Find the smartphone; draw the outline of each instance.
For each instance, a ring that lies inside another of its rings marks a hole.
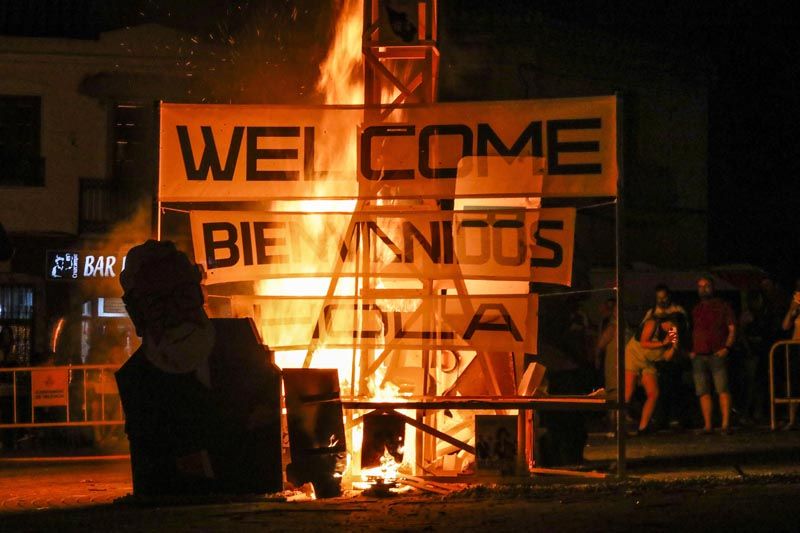
[[[677,331],[678,333],[677,327],[674,326],[669,329],[669,336],[672,341],[673,344],[677,343],[678,340],[677,335]]]

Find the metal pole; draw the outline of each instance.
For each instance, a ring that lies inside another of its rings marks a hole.
[[[67,380],[66,399],[65,397],[66,403],[66,422],[69,423],[70,421],[70,386],[72,375],[72,370],[68,366],[67,376]]]
[[[775,345],[773,345],[769,352],[769,377],[770,381],[769,385],[770,391],[770,427],[773,432],[776,428],[775,401],[774,372],[774,351]]]
[[[784,345],[785,372],[786,378],[786,395],[788,410],[788,416],[791,417],[791,394],[790,377],[790,373],[789,354],[788,345]]]
[[[616,241],[615,252],[617,300],[616,338],[617,344],[617,407],[616,414],[617,458],[617,475],[620,479],[626,476],[625,454],[625,442],[626,432],[624,411],[625,403],[625,369],[624,300],[623,296],[625,259],[624,250],[624,242],[623,193],[624,189],[623,168],[623,147],[622,126],[623,104],[622,98],[618,93],[616,111],[617,149],[618,176],[617,181],[617,199],[615,205],[615,237]]]
[[[157,140],[157,150],[158,156],[156,174],[156,211],[155,215],[156,229],[156,240],[160,241],[162,238],[162,224],[161,220],[162,210],[162,204],[160,192],[160,164],[161,152],[160,135],[161,131],[160,126],[160,122],[161,116],[160,111],[161,101],[156,106],[156,118],[155,137]],[[151,222],[151,231],[152,229],[152,220]]]
[[[105,419],[105,373],[102,368],[100,371],[100,386],[99,384],[100,392],[100,400],[101,420],[104,421]]]
[[[18,424],[17,403],[17,390],[16,371],[12,369],[12,400],[13,416],[13,420],[14,424]]]
[[[162,207],[162,203],[160,197],[160,193],[157,201],[156,220],[156,226],[157,224],[156,233],[156,240],[160,241],[162,237],[162,226],[161,219]]]
[[[87,391],[88,371],[85,369],[83,369],[83,381],[82,385],[83,393],[83,415],[84,421],[89,421],[89,407],[87,403]]]

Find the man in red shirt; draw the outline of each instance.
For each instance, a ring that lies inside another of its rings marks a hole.
[[[722,432],[726,434],[729,430],[730,398],[727,371],[727,358],[735,340],[735,317],[733,311],[728,303],[714,295],[714,287],[712,278],[703,276],[696,282],[700,301],[692,310],[693,328],[693,347],[691,355],[696,393],[699,398],[704,422],[703,433],[712,433],[712,417],[711,380],[713,377],[714,387],[718,395],[722,420]]]

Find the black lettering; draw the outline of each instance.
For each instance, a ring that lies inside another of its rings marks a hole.
[[[394,255],[393,263],[398,263],[402,262],[402,251],[399,247],[382,229],[378,227],[377,223],[373,221],[370,221],[361,223],[366,227],[366,246],[370,246],[371,239],[369,237],[370,234],[374,234],[378,239],[379,241],[384,243]],[[371,256],[373,262],[379,262],[379,257],[376,249]]]
[[[287,223],[283,222],[254,222],[253,227],[255,240],[256,256],[256,263],[260,265],[278,263],[288,263],[288,255],[270,254],[266,254],[266,248],[273,246],[282,246],[286,244],[286,239],[283,237],[266,237],[265,230],[270,229],[277,229],[281,228],[285,229]]]
[[[450,125],[430,125],[423,128],[420,133],[419,140],[418,163],[420,174],[426,178],[431,179],[451,179],[457,177],[457,167],[442,167],[432,168],[430,162],[430,142],[432,136],[459,135],[462,137],[462,148],[461,157],[467,157],[472,155],[473,139],[473,135],[472,131],[468,126],[461,124],[454,124]]]
[[[388,317],[386,313],[375,304],[362,304],[360,306],[363,318],[360,337],[363,338],[373,339],[381,337],[384,333],[388,331]],[[366,330],[368,312],[373,312],[377,313],[381,327],[377,329],[371,330]],[[354,304],[353,309],[358,310],[359,308],[358,304]],[[354,338],[357,336],[354,331]]]
[[[244,264],[248,266],[253,264],[253,251],[252,247],[250,226],[249,222],[241,222],[240,226],[242,238],[242,250],[244,258]]]
[[[564,225],[562,220],[539,220],[538,224],[533,236],[536,246],[549,250],[553,253],[553,257],[549,259],[545,258],[537,258],[532,256],[530,262],[531,267],[538,267],[557,268],[563,263],[563,250],[561,246],[558,242],[550,240],[541,236],[541,230],[563,230]]]
[[[453,264],[454,252],[454,245],[452,231],[452,221],[448,220],[446,221],[442,221],[442,230],[443,242],[442,246],[443,252],[443,264]]]
[[[526,250],[526,243],[524,227],[524,220],[525,214],[523,210],[522,212],[515,213],[515,218],[511,219],[496,219],[492,225],[493,231],[492,245],[494,257],[498,264],[505,266],[517,266],[521,265],[525,262]],[[516,239],[516,250],[515,255],[505,256],[503,248],[503,238],[502,229],[512,230],[512,239]]]
[[[330,252],[326,244],[321,242],[319,237],[315,232],[309,231],[310,226],[301,222],[297,223],[289,222],[288,227],[291,243],[290,249],[295,256],[292,260],[292,263],[302,262],[309,252],[313,254],[314,260],[317,264],[326,263],[331,259]],[[324,235],[333,235],[338,228],[334,227],[328,224],[326,216]]]
[[[510,148],[501,140],[489,124],[483,123],[479,123],[477,129],[477,139],[476,156],[488,156],[488,145],[491,144],[497,154],[503,156],[519,156],[522,152],[525,146],[530,142],[532,156],[542,157],[543,153],[542,138],[542,125],[541,121],[534,121],[529,124],[517,138]]]
[[[238,261],[240,256],[238,247],[236,246],[237,234],[236,226],[227,222],[203,223],[203,233],[204,245],[206,253],[206,264],[209,269],[230,267],[235,265]],[[222,240],[214,240],[214,232],[227,232],[227,237]],[[218,259],[216,254],[217,250],[228,250],[228,257]]]
[[[599,141],[569,142],[559,142],[558,135],[561,130],[572,130],[601,129],[601,118],[588,119],[555,120],[547,121],[547,150],[548,172],[551,175],[596,174],[602,173],[602,165],[598,163],[570,164],[559,164],[559,153],[600,153]]]
[[[464,264],[485,264],[490,258],[490,242],[489,225],[485,220],[477,219],[462,220],[458,225],[456,237],[457,243],[457,258],[459,263]],[[471,243],[477,242],[473,239],[468,239],[466,228],[474,228],[478,230],[478,234],[479,250],[477,254],[469,254],[467,250],[467,245],[468,241]]]
[[[372,169],[372,139],[376,137],[413,136],[415,133],[415,126],[411,125],[392,125],[390,126],[369,126],[362,132],[360,142],[360,168],[362,176],[366,179],[371,180],[381,180],[414,179],[414,169]]]
[[[258,161],[262,159],[273,160],[298,159],[298,149],[282,149],[258,148],[258,139],[268,137],[300,137],[300,127],[247,127],[247,168],[246,181],[295,181],[299,179],[299,171],[281,170],[258,170]]]
[[[504,305],[500,304],[481,304],[476,311],[470,323],[462,337],[466,340],[472,339],[471,338],[477,330],[489,331],[508,331],[516,341],[522,342],[522,336]],[[497,311],[503,323],[495,323],[496,317],[484,322],[481,320],[486,313],[491,310]]]
[[[360,337],[369,339],[378,338],[382,335],[384,331],[388,331],[388,318],[384,312],[375,304],[355,304],[327,304],[323,306],[322,319],[324,322],[326,332],[328,336],[341,335],[350,336],[354,339],[359,338],[359,332],[355,330],[336,331],[332,329],[334,311],[341,308],[346,309],[350,308],[355,312],[361,311],[363,317],[369,312],[377,312],[380,319],[380,323],[383,329],[367,330],[362,329]],[[318,321],[313,334],[313,339],[320,339],[320,325]]]
[[[426,330],[420,331],[410,331],[405,329],[407,324],[402,323],[403,313],[396,311],[393,312],[394,328],[394,339],[418,339],[429,340],[433,339],[450,340],[455,338],[454,332],[446,330],[439,331],[439,332]],[[405,315],[409,318],[415,315],[413,313]]]
[[[342,240],[339,252],[341,262],[345,262],[350,253],[350,248],[348,247],[348,243],[347,243],[343,240]]]
[[[235,126],[233,130],[224,169],[221,167],[220,160],[211,126],[200,126],[204,142],[204,147],[199,166],[195,167],[195,161],[187,126],[176,126],[182,156],[186,174],[188,180],[197,181],[206,180],[210,169],[213,181],[232,181],[245,127]]]
[[[345,262],[350,254],[351,250],[358,250],[358,243],[360,239],[361,227],[364,223],[362,222],[355,222],[351,242],[346,242],[343,238],[341,241],[341,245],[339,251],[340,258],[342,262]],[[356,244],[353,247],[353,242]]]
[[[325,179],[329,175],[329,171],[321,171],[317,172],[315,169],[315,127],[304,127],[304,180],[312,180]]]
[[[440,235],[438,222],[430,222],[431,239],[430,243],[421,232],[409,221],[404,221],[402,224],[403,231],[404,253],[404,259],[405,263],[414,263],[414,240],[416,240],[434,264],[440,263]]]

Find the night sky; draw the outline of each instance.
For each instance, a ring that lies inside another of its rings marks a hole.
[[[749,263],[760,267],[789,283],[800,275],[800,203],[797,191],[800,168],[795,116],[800,106],[800,20],[792,14],[791,3],[760,0],[528,0],[503,0],[496,2],[481,0],[440,0],[440,11],[459,9],[494,10],[510,14],[528,10],[539,10],[549,17],[615,34],[633,35],[652,44],[690,56],[694,53],[710,60],[709,113],[709,264]],[[178,12],[167,2],[147,2],[149,13]],[[278,13],[294,5],[309,6],[308,1],[279,1],[267,3]],[[206,0],[212,9],[226,3]],[[236,3],[252,8],[257,2],[241,1]],[[499,40],[503,30],[497,29]]]
[[[800,22],[791,12],[790,2],[739,0],[505,0],[490,3],[484,0],[440,0],[440,11],[456,9],[494,10],[493,19],[502,19],[496,13],[539,10],[549,17],[615,34],[632,35],[657,46],[710,58],[711,65],[709,95],[709,259],[711,264],[748,263],[759,266],[789,282],[800,275],[797,247],[800,242],[800,206],[797,181],[800,169],[795,117],[800,104]],[[96,25],[73,24],[74,31],[101,31],[124,24],[154,21],[207,35],[234,32],[252,22],[253,14],[276,21],[281,32],[290,32],[294,24],[304,19],[330,16],[330,7],[320,8],[323,3],[306,0],[240,0],[236,1],[202,0],[189,4],[179,0],[141,0],[137,2],[82,0],[69,9],[74,14],[84,8],[92,11]],[[23,28],[28,34],[47,33],[45,28]],[[62,12],[51,21],[64,20]]]
[[[651,0],[646,2],[599,0],[540,0],[534,3],[551,16],[620,34],[631,34],[665,48],[706,55],[712,63],[709,92],[709,259],[711,264],[748,263],[761,267],[788,283],[800,276],[800,195],[798,191],[800,171],[796,118],[800,102],[800,19],[792,13],[789,2],[738,0]]]

